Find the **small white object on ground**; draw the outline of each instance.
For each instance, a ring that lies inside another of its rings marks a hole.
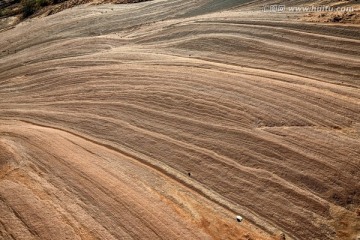
[[[237,216],[236,219],[238,222],[242,222],[243,220],[244,219],[240,216]]]

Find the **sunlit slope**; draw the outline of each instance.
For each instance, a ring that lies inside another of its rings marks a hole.
[[[251,236],[255,239],[278,237],[283,231],[289,239],[350,239],[356,236],[360,221],[355,210],[359,208],[360,134],[360,58],[359,28],[355,26],[334,26],[309,24],[257,12],[242,12],[241,8],[225,11],[231,6],[223,6],[221,12],[183,17],[211,1],[153,1],[123,6],[106,5],[74,8],[49,17],[22,23],[12,30],[0,33],[0,45],[4,46],[0,60],[0,133],[1,170],[0,211],[6,213],[10,220],[2,221],[1,233],[25,232],[26,236],[50,237],[38,225],[54,212],[55,233],[62,229],[76,237],[129,238],[152,238],[175,239],[183,233],[186,239],[224,238],[245,239]],[[27,225],[28,231],[20,226],[31,221],[27,215],[40,210],[38,224]],[[62,208],[60,201],[75,202],[73,208]],[[234,218],[238,213],[246,219],[239,225]],[[14,230],[8,227],[12,220],[20,225]],[[27,210],[33,201],[39,202],[39,207]]]

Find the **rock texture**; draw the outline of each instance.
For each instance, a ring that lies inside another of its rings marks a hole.
[[[76,7],[47,17],[23,22],[12,29],[0,33],[0,238],[5,239],[327,239],[356,239],[359,233],[360,179],[360,32],[358,26],[318,24],[300,22],[293,15],[264,13],[260,11],[242,11],[250,6],[244,1],[225,1],[222,5],[215,1],[161,0],[135,4],[87,6]],[[241,224],[236,221],[237,214],[245,218]]]

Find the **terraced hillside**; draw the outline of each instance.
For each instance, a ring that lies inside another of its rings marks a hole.
[[[80,6],[46,17],[27,20],[0,34],[0,239],[357,239],[360,235],[360,34],[358,25],[308,23],[299,21],[299,14],[278,14],[243,10],[256,9],[263,2],[227,1],[156,0],[137,4]],[[236,215],[244,216],[244,222],[236,222]]]

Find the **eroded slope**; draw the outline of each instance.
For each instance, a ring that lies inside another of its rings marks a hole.
[[[354,239],[359,233],[359,189],[360,151],[359,30],[357,26],[331,26],[297,22],[281,15],[253,12],[242,12],[241,8],[185,18],[187,13],[199,6],[193,1],[154,1],[138,5],[79,7],[45,18],[23,23],[0,35],[0,45],[4,46],[0,63],[1,136],[4,155],[2,162],[1,199],[6,209],[26,216],[35,211],[16,197],[25,195],[44,206],[37,223],[21,230],[29,236],[42,233],[41,224],[48,215],[53,215],[70,234],[85,238],[89,237],[177,238],[178,234],[185,234],[191,238],[224,238],[226,233],[235,239],[279,237],[283,231],[289,239]],[[27,153],[22,159],[33,167],[9,168],[9,152],[15,156]],[[16,232],[7,226],[13,221],[23,220],[23,224],[33,224],[30,218],[11,215],[11,220],[2,221],[4,234]],[[77,204],[72,211],[56,204],[56,193]],[[239,225],[233,220],[237,213],[245,217],[245,225]],[[37,181],[22,181],[18,172]],[[86,216],[96,220],[93,224],[85,221]],[[51,183],[54,194],[45,187]],[[82,234],[79,225],[86,229]]]

